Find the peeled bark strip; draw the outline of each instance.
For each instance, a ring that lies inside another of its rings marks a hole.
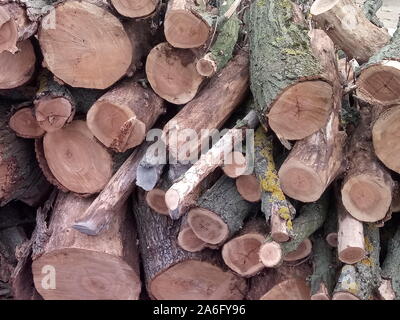
[[[251,212],[255,208],[252,204],[243,199],[238,192],[234,180],[223,175],[216,183],[201,196],[197,202],[197,206],[188,212],[188,223],[197,237],[205,242],[215,245],[220,245],[242,228],[244,220]]]
[[[357,87],[357,95],[363,99],[374,105],[390,105],[400,103],[400,52],[399,48],[400,44],[400,29],[398,24],[397,29],[389,43],[385,46],[380,46],[380,51],[375,53],[362,68],[356,83]]]
[[[236,180],[236,186],[239,193],[244,199],[250,202],[259,202],[261,199],[261,190],[259,182],[255,175],[241,175],[243,176],[239,176]]]
[[[233,51],[238,39],[240,27],[240,21],[237,16],[236,12],[236,8],[240,1],[234,0],[225,1],[219,0],[219,18],[217,22],[216,30],[217,36],[209,51],[201,58],[196,62],[196,68],[200,75],[210,77],[214,75],[218,71],[225,66],[232,57]],[[232,9],[234,9],[232,14]]]
[[[222,249],[222,257],[226,265],[231,269],[243,277],[252,277],[263,269],[264,269],[264,265],[259,260],[258,250],[265,240],[266,228],[266,223],[258,219],[254,219],[247,222],[243,229],[241,230],[239,235],[225,243]]]
[[[393,181],[390,175],[382,165],[378,161],[373,151],[371,140],[371,131],[368,129],[371,122],[371,114],[367,107],[361,110],[361,120],[350,142],[350,149],[348,154],[349,166],[346,176],[343,181],[342,189],[341,193],[344,206],[351,215],[358,220],[368,222],[376,222],[385,218],[390,207],[392,199],[392,193],[394,185]]]
[[[253,2],[250,9],[251,89],[257,103],[256,108],[264,127],[269,127],[282,139],[297,140],[302,139],[317,131],[325,125],[332,109],[333,97],[332,76],[335,72],[336,57],[333,44],[327,35],[321,30],[312,30],[310,36],[307,29],[302,25],[298,18],[298,11],[293,3],[285,0],[263,1],[259,0]]]
[[[24,138],[39,138],[45,134],[45,132],[38,124],[33,114],[33,109],[28,107],[22,108],[16,111],[10,118],[9,123],[10,128],[14,131],[17,136]]]
[[[394,105],[387,108],[382,108],[383,110],[379,112],[380,107],[376,107],[376,111],[377,115],[375,116],[376,120],[373,124],[372,129],[372,138],[374,150],[377,157],[382,161],[385,166],[394,171],[400,174],[400,163],[399,158],[397,155],[400,150],[396,136],[400,129],[399,125],[400,113],[400,105]]]
[[[17,46],[17,42],[25,40],[29,38],[36,33],[37,28],[37,24],[35,22],[31,22],[26,14],[25,10],[19,4],[15,3],[0,4],[0,53],[4,51],[8,51],[14,54],[19,50]]]
[[[71,122],[75,114],[76,104],[73,97],[67,88],[53,79],[51,74],[47,72],[43,72],[39,77],[39,87],[34,102],[34,111],[37,122],[40,127],[47,132],[53,132],[60,129],[66,124]]]
[[[36,57],[33,47],[30,40],[25,40],[17,44],[18,52],[14,54],[7,51],[3,51],[0,55],[0,89],[10,89],[18,87],[26,83],[31,79],[35,69]]]
[[[360,261],[364,258],[366,254],[364,246],[364,238],[363,223],[357,220],[350,215],[343,206],[339,196],[338,207],[338,256],[340,261],[347,264],[352,264],[356,263]]]
[[[256,131],[254,144],[255,146],[255,173],[259,181],[261,188],[261,210],[265,216],[267,221],[271,220],[271,235],[273,239],[278,242],[284,242],[289,240],[292,227],[292,223],[291,219],[295,216],[295,210],[286,198],[282,191],[277,173],[273,156],[273,146],[272,137],[267,137],[265,132],[261,126]]]
[[[156,9],[159,4],[159,0],[111,0],[113,7],[122,15],[126,17],[135,18],[141,18],[146,17],[152,14]]]
[[[175,219],[179,218],[192,203],[196,196],[196,192],[204,179],[212,173],[217,168],[223,164],[224,155],[232,151],[234,145],[231,141],[237,141],[238,143],[244,139],[244,131],[248,128],[255,128],[258,124],[258,120],[256,114],[252,111],[234,128],[228,131],[207,153],[203,154],[197,162],[183,175],[181,179],[170,187],[166,194],[166,204],[172,213],[171,217]]]
[[[104,89],[110,86],[125,75],[131,63],[133,54],[130,40],[120,21],[105,9],[88,2],[72,1],[66,1],[56,6],[57,7],[49,14],[54,16],[53,27],[48,29],[47,24],[42,21],[39,31],[39,40],[46,66],[55,76],[71,86],[76,87]]]
[[[272,241],[267,241],[260,249],[260,259],[266,267],[278,267],[282,262],[285,255],[297,249],[300,244],[322,226],[326,218],[329,203],[328,202],[328,195],[325,193],[317,202],[306,204],[301,208],[299,216],[293,220],[293,234],[289,242],[279,243]]]
[[[181,49],[173,48],[168,42],[162,42],[152,49],[147,57],[146,64],[146,74],[149,82],[154,91],[162,98],[174,104],[185,104],[194,98],[204,78],[196,72],[195,64],[196,56],[194,52],[188,49]]]
[[[313,273],[310,280],[311,292],[311,300],[331,300],[331,295],[335,286],[335,275],[336,271],[333,262],[333,253],[332,249],[325,240],[321,234],[319,234],[313,237]]]
[[[394,299],[399,300],[400,298],[400,275],[398,271],[398,268],[400,264],[400,257],[399,253],[400,243],[400,228],[398,227],[396,232],[392,239],[389,242],[387,251],[386,256],[382,265],[382,278],[388,281],[387,285],[390,291],[394,293]]]
[[[115,217],[108,230],[95,238],[83,234],[70,227],[75,219],[79,217],[90,204],[93,199],[83,199],[70,194],[59,193],[53,211],[49,227],[51,235],[44,247],[44,251],[39,257],[35,257],[32,265],[35,287],[45,300],[72,299],[121,299],[134,300],[138,299],[141,289],[139,270],[139,258],[136,246],[136,234],[131,216],[127,214],[127,206],[122,206],[117,210]],[[49,281],[46,277],[49,273],[48,265],[55,268],[56,288],[48,287]]]
[[[390,36],[386,30],[378,27],[368,20],[360,8],[351,0],[336,0],[332,1],[320,0],[316,0],[312,6],[310,12],[313,15],[313,19],[321,29],[325,30],[336,45],[344,51],[348,57],[356,59],[360,64],[367,62],[369,58],[375,54],[390,40]]]
[[[367,251],[367,257],[354,265],[345,265],[342,269],[336,286],[334,291],[333,300],[371,300],[373,296],[374,291],[380,287],[381,279],[379,261],[380,247],[379,228],[376,227],[370,224],[371,225],[365,225],[365,247]]]
[[[196,48],[202,46],[208,40],[215,18],[211,13],[211,8],[207,2],[198,3],[192,0],[172,0],[168,2],[167,12],[165,16],[164,31],[166,39],[173,47],[180,48]]]
[[[195,253],[184,251],[177,246],[176,240],[180,225],[180,221],[175,221],[154,212],[145,204],[143,192],[139,190],[137,194],[138,198],[133,200],[133,208],[138,230],[140,251],[143,262],[147,291],[153,299],[188,300],[204,300],[209,299],[232,300],[239,300],[243,298],[247,287],[245,280],[228,271],[224,271],[217,252],[206,250]]]

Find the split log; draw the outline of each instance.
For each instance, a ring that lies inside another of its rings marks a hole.
[[[112,5],[118,12],[120,14],[126,17],[133,18],[143,18],[149,16],[154,13],[159,4],[159,0],[136,0],[132,1],[128,0],[111,0]]]
[[[224,1],[218,0],[219,13],[219,17],[216,23],[217,30],[214,32],[217,33],[216,39],[204,56],[199,59],[196,64],[196,68],[200,75],[208,77],[212,77],[217,72],[225,66],[232,57],[233,51],[238,39],[241,21],[238,18],[236,12],[236,7],[240,4],[240,0],[234,0]]]
[[[17,46],[17,42],[26,40],[36,33],[37,29],[37,23],[30,21],[23,7],[18,4],[14,2],[15,3],[10,3],[0,4],[0,53],[4,51],[8,51],[14,54],[20,49]]]
[[[168,2],[164,25],[164,31],[166,39],[173,47],[180,48],[196,48],[202,46],[208,40],[214,21],[217,18],[211,14],[212,7],[207,2],[199,3],[192,0],[173,0]]]
[[[21,42],[17,43],[18,52],[14,54],[7,51],[3,51],[0,55],[0,89],[10,89],[18,87],[27,83],[31,79],[33,74],[35,70],[36,56],[32,45],[30,40],[26,40]]]
[[[185,300],[206,300],[210,299],[227,300],[239,300],[243,298],[247,286],[245,280],[228,271],[224,271],[217,252],[209,250],[193,253],[182,250],[177,245],[176,240],[180,225],[180,221],[175,221],[167,217],[154,212],[145,204],[143,191],[139,190],[133,200],[133,208],[138,228],[139,242],[147,290],[152,299]]]
[[[139,270],[139,258],[136,246],[136,234],[131,215],[127,215],[127,206],[123,205],[116,210],[115,217],[108,230],[95,238],[83,234],[70,227],[76,219],[80,217],[93,200],[76,197],[73,193],[65,194],[59,192],[49,226],[51,233],[46,243],[42,247],[43,251],[39,256],[34,258],[32,268],[35,286],[44,299],[49,300],[68,299],[121,299],[134,300],[138,299],[141,289]],[[54,270],[55,284],[51,280],[51,270]]]
[[[247,93],[249,75],[248,64],[248,53],[245,51],[240,51],[228,64],[220,73],[211,79],[209,83],[205,86],[196,98],[189,103],[174,117],[164,126],[162,139],[168,147],[171,156],[179,162],[196,159],[200,150],[200,147],[204,142],[209,140],[211,130],[220,128],[242,101]],[[192,137],[195,132],[198,138],[186,141],[188,136]]]
[[[196,72],[196,55],[192,50],[186,49],[179,49],[171,47],[167,41],[159,44],[151,50],[147,57],[146,64],[146,72],[147,78],[153,90],[162,98],[174,104],[185,104],[194,98],[204,78]]]
[[[318,0],[313,3],[310,12],[318,27],[326,31],[335,44],[345,52],[348,57],[356,59],[359,63],[363,63],[367,62],[369,58],[375,54],[391,39],[386,29],[380,28],[375,25],[367,19],[362,10],[355,4],[353,0],[336,0],[328,2],[324,0]]]
[[[357,96],[370,103],[373,105],[390,105],[400,103],[400,54],[399,50],[400,40],[400,22],[391,40],[386,46],[381,46],[379,51],[371,57],[365,65],[363,65],[359,76],[356,83],[357,87]]]
[[[213,172],[217,168],[223,164],[224,155],[232,151],[234,146],[232,142],[233,141],[241,142],[244,138],[244,130],[248,128],[253,128],[257,126],[258,120],[255,112],[250,112],[239,124],[225,134],[207,153],[203,154],[197,162],[183,175],[181,179],[170,187],[166,194],[166,203],[170,211],[170,215],[174,220],[180,217],[192,203],[196,198],[196,193],[203,180]]]
[[[369,128],[371,121],[371,114],[369,108],[363,108],[361,111],[361,119],[359,124],[351,139],[348,154],[349,164],[346,176],[343,181],[341,194],[343,204],[346,209],[352,216],[358,220],[368,222],[376,222],[385,218],[391,205],[392,197],[392,192],[394,185],[393,181],[390,175],[382,165],[378,161],[373,151],[371,136],[371,132]]]
[[[341,262],[348,264],[352,264],[356,263],[360,261],[364,258],[366,254],[364,246],[364,234],[363,223],[357,220],[350,215],[343,206],[339,195],[339,200],[337,201],[338,215],[338,257]]]
[[[258,252],[265,239],[265,235],[267,230],[265,221],[258,219],[252,219],[245,224],[239,235],[230,240],[223,245],[222,252],[222,257],[226,265],[242,277],[251,277],[255,275],[263,269],[264,269],[264,265],[259,260]]]
[[[45,132],[39,125],[33,113],[33,109],[28,107],[24,107],[17,110],[10,118],[9,123],[9,127],[14,131],[17,136],[24,138],[39,138],[43,136]]]
[[[220,245],[242,228],[244,220],[254,209],[254,205],[248,202],[241,197],[236,188],[235,180],[223,175],[213,186],[203,193],[197,202],[197,206],[188,212],[188,223],[197,237],[207,243],[215,245]]]
[[[59,183],[66,189],[79,194],[86,195],[100,192],[105,186],[111,178],[113,171],[113,160],[111,155],[94,137],[88,128],[86,122],[81,120],[75,120],[65,127],[54,132],[49,132],[44,136],[43,141],[44,155],[51,172]],[[52,178],[48,180],[52,183]]]
[[[313,273],[310,279],[311,295],[311,300],[330,300],[333,290],[335,286],[335,276],[336,272],[335,268],[333,264],[333,250],[328,244],[323,237],[320,232],[313,237]]]
[[[53,28],[48,28],[47,24],[42,22],[39,28],[39,40],[46,66],[57,78],[74,87],[105,89],[113,84],[126,74],[131,63],[133,54],[130,40],[120,21],[105,9],[89,2],[73,1],[65,1],[55,7],[54,12],[49,13],[54,15]]]
[[[247,170],[247,162],[246,158],[243,154],[243,153],[238,151],[234,151],[225,156],[224,161],[224,165],[223,163],[222,169],[227,176],[232,178],[236,178],[242,175],[244,175]]]
[[[106,93],[96,101],[87,113],[87,123],[88,127],[96,138],[107,147],[119,152],[123,152],[142,143],[145,138],[147,132],[152,127],[159,116],[165,112],[163,101],[150,89],[143,88],[139,83],[132,81],[125,81]]]
[[[74,116],[76,107],[74,99],[68,89],[53,79],[51,74],[47,72],[43,72],[39,77],[39,87],[34,102],[34,109],[35,117],[39,126],[47,132],[53,132],[61,128],[66,124],[71,122]]]
[[[273,146],[272,137],[267,137],[265,132],[261,126],[256,131],[254,144],[255,148],[255,166],[254,170],[261,187],[261,210],[264,214],[267,222],[270,221],[271,227],[271,236],[274,241],[281,242],[289,241],[292,223],[291,219],[295,216],[295,209],[286,198],[282,191],[276,169],[275,162],[273,156]]]
[[[326,218],[328,207],[328,195],[326,192],[317,202],[306,204],[300,209],[300,214],[293,222],[292,238],[288,241],[283,243],[278,243],[274,241],[267,241],[260,249],[259,256],[260,254],[260,259],[266,267],[276,267],[281,265],[285,255],[297,249],[300,244],[322,226]]]
[[[261,199],[261,191],[260,184],[258,180],[255,176],[256,175],[240,175],[236,180],[236,186],[237,190],[242,197],[246,200],[250,202],[259,202]]]
[[[388,292],[391,292],[394,299],[399,300],[400,298],[400,276],[398,272],[398,267],[400,264],[399,254],[400,242],[400,228],[398,227],[396,232],[394,236],[389,241],[387,252],[384,260],[382,266],[382,278],[387,281]]]
[[[106,230],[114,218],[116,209],[124,203],[132,192],[135,186],[136,173],[138,164],[144,153],[148,145],[145,143],[134,150],[114,174],[102,191],[86,210],[73,224],[73,228],[88,235],[98,235],[103,229]]]
[[[342,269],[337,283],[334,292],[332,300],[371,300],[374,292],[380,286],[381,280],[379,261],[380,247],[379,230],[380,229],[372,225],[365,225],[364,231],[365,233],[365,246],[367,253],[367,257],[354,265],[345,265]]]
[[[336,77],[336,57],[333,43],[322,30],[312,30],[310,35],[298,15],[299,11],[294,3],[284,0],[263,1],[259,0],[252,3],[250,9],[250,49],[251,89],[256,101],[256,110],[264,127],[270,127],[280,139],[298,140],[306,137],[325,126],[332,109],[334,91],[332,87],[332,79]],[[273,20],[268,17],[274,16]]]

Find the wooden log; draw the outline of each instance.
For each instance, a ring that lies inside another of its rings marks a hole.
[[[389,241],[386,255],[382,265],[382,278],[388,282],[386,282],[388,290],[391,294],[390,295],[393,299],[400,300],[400,280],[398,272],[398,266],[400,262],[399,256],[400,238],[400,229],[398,226],[396,232],[394,235]]]
[[[249,75],[248,72],[248,53],[245,51],[240,51],[217,76],[213,77],[207,85],[202,90],[196,98],[189,103],[174,117],[164,126],[162,139],[168,147],[170,154],[179,162],[192,159],[188,158],[187,153],[196,158],[200,149],[200,145],[209,139],[210,132],[207,130],[219,129],[243,100],[247,92]],[[191,141],[187,142],[188,130],[190,130],[190,134],[196,133],[198,138]],[[208,116],[213,113],[213,117]]]
[[[220,245],[242,228],[245,218],[254,210],[254,206],[242,198],[236,189],[235,180],[223,175],[211,188],[204,192],[197,202],[197,206],[188,212],[188,223],[197,237],[207,243],[215,245]]]
[[[247,170],[247,162],[246,158],[243,154],[243,153],[238,151],[234,151],[226,155],[224,159],[224,163],[222,167],[223,172],[229,177],[234,178],[236,178],[242,175],[244,175]]]
[[[226,265],[232,270],[243,277],[252,277],[264,269],[264,265],[259,260],[258,251],[265,239],[266,230],[267,230],[265,221],[258,219],[250,219],[245,225],[238,235],[224,244],[222,248],[222,257]]]
[[[371,224],[365,224],[364,232],[365,234],[365,246],[367,253],[367,257],[354,265],[345,265],[342,269],[334,291],[332,300],[372,300],[374,291],[380,286],[381,280],[379,261],[380,247],[379,228]]]
[[[70,227],[91,203],[93,199],[84,199],[71,194],[59,193],[54,208],[49,228],[52,232],[48,240],[44,245],[42,255],[34,258],[32,269],[36,288],[45,300],[72,299],[121,299],[134,300],[138,299],[141,289],[139,270],[139,258],[136,246],[136,234],[131,216],[127,214],[127,205],[122,205],[117,211],[115,217],[108,230],[95,238],[85,235]],[[55,288],[50,286],[49,271],[45,266],[52,266],[55,271]]]
[[[358,220],[368,222],[375,222],[383,219],[387,214],[391,204],[392,199],[393,181],[390,175],[385,169],[377,160],[373,151],[371,135],[369,128],[371,121],[371,114],[369,108],[363,108],[361,111],[361,119],[359,125],[353,135],[350,142],[350,148],[347,156],[349,160],[348,170],[344,179],[341,192],[342,200],[344,206],[351,215]]]
[[[98,99],[89,110],[87,114],[87,125],[95,137],[107,147],[119,152],[123,152],[140,144],[145,139],[146,133],[150,129],[161,114],[165,112],[163,101],[150,89],[146,89],[136,82],[130,80],[121,83]]]
[[[198,252],[208,247],[211,248],[212,246],[203,241],[196,236],[192,229],[187,222],[186,216],[182,218],[180,229],[177,238],[177,243],[179,247],[186,251],[191,252]]]
[[[10,89],[15,88],[21,86],[25,84],[31,79],[33,74],[35,70],[36,56],[32,45],[30,40],[25,40],[17,44],[18,52],[14,54],[7,51],[3,51],[0,55],[0,89]]]
[[[206,250],[194,253],[185,251],[178,247],[176,240],[180,227],[180,221],[174,221],[167,217],[153,212],[145,203],[143,191],[139,190],[133,200],[133,209],[138,228],[139,242],[147,291],[151,298],[160,300],[164,299],[175,300],[204,300],[213,299],[234,300],[243,299],[247,286],[245,281],[231,272],[223,270],[218,253],[214,251]]]
[[[105,9],[89,2],[73,1],[65,1],[55,7],[54,12],[49,13],[55,16],[52,29],[42,22],[39,28],[39,40],[46,67],[58,78],[70,85],[75,87],[105,89],[113,84],[125,75],[131,63],[133,55],[131,42],[120,21]]]
[[[88,235],[98,235],[102,230],[106,230],[114,218],[116,209],[122,205],[127,199],[134,189],[135,186],[136,172],[138,164],[144,153],[148,145],[145,143],[133,151],[115,173],[104,188],[87,209],[74,223],[72,227],[77,230]]]
[[[365,0],[362,7],[362,10],[367,19],[370,21],[378,27],[383,28],[384,26],[383,24],[378,17],[376,13],[382,7],[383,1],[384,0]]]
[[[294,3],[283,0],[275,0],[273,1],[254,1],[250,8],[250,49],[251,89],[256,101],[256,110],[264,127],[269,127],[277,134],[280,139],[299,140],[304,138],[324,127],[332,110],[333,96],[332,80],[335,76],[336,60],[333,43],[322,30],[312,30],[310,35],[304,25],[303,19],[299,19],[298,11]],[[274,21],[268,18],[274,16]],[[290,28],[290,34],[286,31]]]
[[[19,109],[11,116],[8,124],[10,128],[14,131],[17,136],[24,138],[39,138],[43,136],[45,132],[39,125],[33,113],[33,109],[29,107],[25,107]]]
[[[348,57],[356,59],[360,64],[367,62],[369,58],[375,54],[391,39],[386,29],[380,28],[375,25],[367,19],[362,10],[351,0],[337,0],[329,2],[322,0],[318,0],[313,3],[310,12],[313,16],[313,20],[317,23],[318,27],[326,31],[335,44],[345,52]]]
[[[143,18],[152,15],[158,6],[159,4],[159,0],[136,0],[132,1],[126,0],[111,0],[111,3],[118,13],[126,17],[133,18]]]
[[[179,218],[196,199],[196,193],[203,180],[218,167],[223,164],[224,155],[232,151],[233,147],[232,141],[237,141],[239,142],[244,139],[244,130],[248,128],[253,128],[257,126],[258,122],[257,116],[254,112],[250,112],[239,124],[225,134],[207,153],[203,154],[197,162],[184,174],[180,180],[172,185],[168,190],[166,194],[166,203],[173,215],[170,216],[175,219]]]
[[[215,32],[217,33],[215,41],[203,56],[196,62],[196,68],[200,75],[208,77],[212,77],[217,72],[225,66],[231,58],[238,39],[241,21],[239,20],[235,11],[240,3],[238,0],[230,0],[228,1],[218,1],[219,17],[216,26],[217,30]]]
[[[324,224],[324,236],[326,241],[329,245],[330,246],[336,248],[338,245],[338,219],[337,210],[336,206],[332,205],[327,217],[327,218]]]
[[[266,267],[276,267],[282,264],[285,255],[290,252],[295,251],[302,242],[320,228],[325,221],[328,209],[328,196],[326,192],[317,202],[306,204],[300,209],[300,215],[293,220],[293,235],[289,242],[280,243],[270,240],[266,241],[260,249],[259,253],[260,259]]]
[[[207,2],[200,3],[190,0],[173,0],[168,2],[164,25],[164,32],[166,39],[173,47],[180,48],[196,48],[202,46],[208,40],[214,21],[216,18],[211,12],[212,7]]]
[[[368,60],[368,63],[364,64],[361,69],[360,74],[356,82],[357,88],[357,96],[374,105],[391,105],[400,103],[400,96],[399,92],[400,84],[400,54],[399,50],[400,38],[400,29],[398,24],[397,29],[390,41],[385,46],[381,46],[377,52]]]
[[[196,56],[194,52],[188,49],[181,49],[173,48],[167,41],[159,44],[152,49],[147,57],[146,64],[146,73],[148,81],[155,92],[162,98],[174,104],[185,104],[195,97],[204,78],[196,72]]]
[[[271,236],[274,241],[280,242],[284,242],[289,240],[292,227],[292,223],[291,219],[295,216],[295,211],[293,207],[283,194],[277,172],[273,155],[273,147],[272,136],[268,137],[262,127],[259,127],[256,132],[254,144],[255,148],[255,166],[254,170],[261,187],[261,210],[264,214],[267,221],[270,221],[271,225]]]
[[[332,249],[325,240],[322,234],[320,233],[313,236],[313,273],[310,279],[311,295],[311,300],[330,300],[333,290],[335,286],[335,276],[336,272],[335,268],[333,264],[333,253]]]
[[[366,254],[364,246],[364,238],[363,223],[359,221],[354,218],[347,212],[342,203],[339,196],[339,199],[337,204],[338,212],[338,257],[341,262],[348,264],[352,264],[356,263],[360,261],[364,258]]]
[[[252,202],[259,202],[261,199],[261,190],[259,182],[255,175],[240,175],[236,180],[236,186],[237,190],[242,197],[247,201]]]
[[[16,3],[10,3],[0,4],[0,53],[4,51],[8,51],[14,54],[20,49],[17,46],[17,42],[26,40],[36,33],[37,29],[37,23],[30,21],[23,7]]]
[[[306,258],[311,254],[312,250],[312,243],[310,239],[307,238],[302,241],[294,251],[288,253],[283,257],[283,261],[292,262],[300,260]]]

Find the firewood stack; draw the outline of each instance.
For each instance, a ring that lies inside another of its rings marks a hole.
[[[360,7],[352,0],[222,0],[198,2],[186,0],[67,0],[0,0],[0,201],[0,299],[54,299],[333,300],[400,300],[400,218],[394,213],[400,211],[400,28],[391,36],[376,14],[383,1],[367,0]]]

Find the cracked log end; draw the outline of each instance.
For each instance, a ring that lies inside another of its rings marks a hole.
[[[291,261],[295,261],[303,259],[310,255],[312,251],[312,243],[309,239],[305,239],[304,241],[300,243],[296,250],[288,253],[284,256],[283,260],[291,262]]]
[[[259,202],[261,199],[261,189],[260,184],[257,178],[253,175],[241,175],[243,176],[239,176],[236,180],[236,186],[239,193],[244,199],[250,202]]]
[[[169,214],[169,210],[165,202],[165,191],[161,189],[156,188],[151,190],[146,194],[146,202],[151,209],[160,214],[167,215]]]
[[[260,260],[264,265],[265,266],[270,268],[275,267],[276,267],[281,264],[283,258],[283,254],[281,246],[277,242],[273,241],[269,242],[267,242],[260,247],[259,256]]]
[[[157,0],[111,0],[113,7],[122,15],[126,17],[135,18],[139,18],[148,16],[153,13],[156,9],[159,1]]]
[[[35,116],[38,124],[41,128],[47,132],[53,132],[62,128],[67,122],[71,117],[74,110],[69,100],[61,97],[55,98],[45,97],[40,99],[35,102]]]
[[[20,109],[12,115],[9,121],[9,125],[12,130],[19,136],[25,138],[38,138],[44,135],[45,131],[39,126],[36,120],[33,115],[32,108],[23,108]]]

